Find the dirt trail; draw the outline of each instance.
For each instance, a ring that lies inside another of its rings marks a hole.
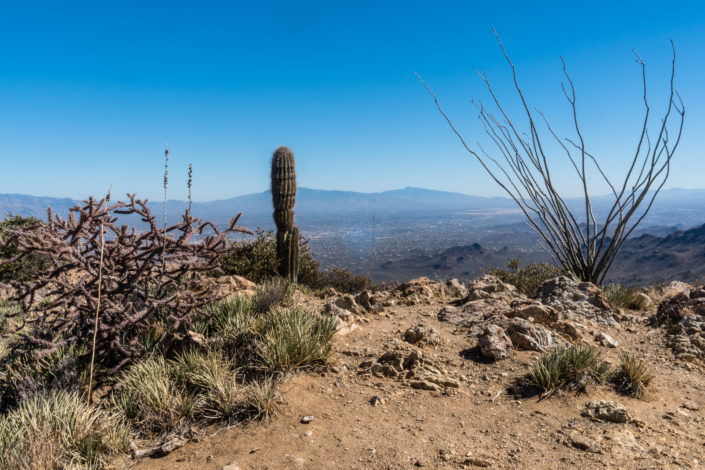
[[[193,442],[165,457],[136,462],[133,468],[144,470],[171,469],[342,469],[479,468],[636,468],[703,468],[705,464],[705,383],[703,371],[692,365],[676,363],[662,331],[638,322],[611,326],[590,326],[590,333],[605,332],[622,343],[615,349],[601,348],[608,360],[614,364],[623,350],[633,352],[645,359],[656,377],[643,400],[619,396],[608,384],[591,389],[588,394],[560,393],[544,400],[516,397],[506,391],[517,377],[523,375],[539,353],[518,350],[511,358],[491,364],[475,353],[476,339],[468,336],[467,330],[436,319],[445,303],[434,299],[430,305],[389,307],[380,314],[368,314],[369,323],[336,340],[333,362],[328,372],[300,373],[279,386],[283,402],[279,416],[267,424],[254,423],[218,432],[197,442]],[[402,380],[358,373],[359,364],[380,357],[385,351],[401,347],[422,352],[422,356],[445,370],[459,385],[434,391],[414,389]],[[634,421],[630,423],[594,422],[580,415],[584,404],[590,400],[615,400],[626,407]],[[402,337],[407,328],[419,324],[439,332],[440,345],[417,347],[404,343]],[[300,421],[308,414],[315,418],[306,425]]]

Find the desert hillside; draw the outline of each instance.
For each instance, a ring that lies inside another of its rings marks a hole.
[[[705,439],[705,384],[702,360],[705,355],[705,290],[679,282],[639,295],[638,309],[618,308],[596,286],[561,277],[544,282],[534,300],[495,278],[488,276],[463,285],[456,282],[441,284],[420,278],[390,291],[364,292],[356,297],[331,293],[323,297],[298,299],[341,319],[329,364],[287,377],[279,388],[281,403],[276,416],[267,421],[204,431],[167,456],[133,462],[134,468],[143,470],[200,468],[221,470],[304,468],[315,469],[500,468],[702,468]],[[611,369],[602,377],[587,364],[584,369],[543,388],[526,379],[542,356],[573,345],[593,350]],[[641,360],[652,381],[644,380],[643,389],[618,374],[625,352]]]

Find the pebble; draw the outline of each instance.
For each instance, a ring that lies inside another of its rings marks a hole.
[[[307,424],[314,420],[314,416],[312,415],[305,415],[307,416],[303,416],[300,421],[303,424]]]

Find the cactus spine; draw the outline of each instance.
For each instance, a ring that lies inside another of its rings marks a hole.
[[[277,229],[277,255],[279,262],[279,274],[291,282],[296,282],[299,268],[299,230],[295,223],[294,208],[297,190],[295,170],[295,161],[293,152],[286,145],[276,149],[272,157],[271,180],[271,188],[274,210],[273,216]]]

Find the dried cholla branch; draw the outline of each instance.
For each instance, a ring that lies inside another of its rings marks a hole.
[[[228,248],[228,234],[252,232],[236,225],[241,214],[231,220],[226,230],[220,232],[213,223],[194,219],[186,211],[181,222],[161,230],[145,201],[136,199],[134,194],[128,194],[129,201],[110,204],[90,198],[81,205],[70,209],[67,221],[49,211],[49,222],[20,230],[9,230],[9,238],[4,243],[16,243],[21,253],[7,262],[15,261],[30,254],[42,254],[51,257],[51,266],[26,283],[11,281],[15,300],[21,303],[22,310],[19,314],[25,323],[18,330],[27,340],[22,347],[47,355],[71,343],[88,344],[95,324],[94,313],[97,307],[102,223],[106,231],[104,254],[101,309],[97,338],[96,355],[102,366],[114,372],[146,351],[139,337],[159,318],[167,320],[172,332],[191,321],[189,314],[219,297],[210,290],[199,274],[220,272],[219,258]],[[138,216],[149,228],[142,232],[126,225],[116,225],[119,216]],[[159,261],[162,254],[166,257],[164,265]]]

